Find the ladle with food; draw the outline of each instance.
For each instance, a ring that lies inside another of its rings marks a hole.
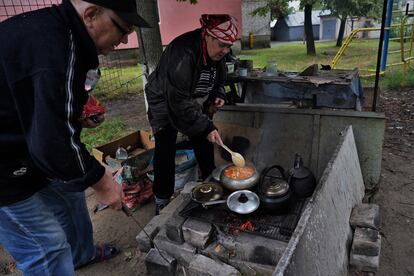
[[[222,141],[216,140],[216,143],[222,147],[231,154],[232,161],[236,166],[241,168],[245,166],[245,160],[241,154],[236,152],[234,152],[227,147],[227,146],[222,143]]]

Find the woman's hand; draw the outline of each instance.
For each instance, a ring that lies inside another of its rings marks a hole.
[[[213,130],[215,131],[210,132],[207,137],[207,140],[211,142],[212,143],[218,143],[219,145],[223,144],[222,140],[220,136],[220,135],[217,130]]]
[[[225,100],[221,98],[217,97],[216,96],[215,101],[214,103],[217,108],[222,108],[220,107],[224,106],[225,102]]]

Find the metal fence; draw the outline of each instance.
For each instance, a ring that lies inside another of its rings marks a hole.
[[[58,4],[62,1],[58,0],[0,0],[0,22],[12,16],[25,12],[27,12],[35,10],[42,8],[48,7],[54,4]]]
[[[122,89],[123,91],[127,91],[131,89],[131,84],[139,81],[138,70],[136,75],[132,77],[125,76],[123,63],[121,61],[121,55],[115,51],[110,57],[100,56],[100,67],[103,69],[99,87],[100,87],[102,93],[108,93]],[[32,11],[50,6],[54,4],[60,4],[62,0],[0,0],[0,23],[8,18],[21,13]]]

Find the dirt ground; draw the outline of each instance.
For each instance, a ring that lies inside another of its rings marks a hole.
[[[380,98],[384,104],[380,107],[386,114],[387,122],[382,163],[382,174],[378,192],[370,199],[381,206],[382,226],[382,243],[379,275],[383,276],[396,275],[414,275],[414,160],[413,156],[414,136],[414,91],[407,89],[399,91],[383,91]],[[111,210],[105,210],[95,214],[91,211],[96,204],[92,190],[88,190],[88,207],[91,212],[95,238],[97,242],[110,242],[120,247],[122,251],[117,257],[112,260],[78,270],[76,274],[81,276],[92,275],[145,275],[146,270],[143,261],[145,255],[139,252],[135,239],[140,229],[132,220],[121,213]],[[127,124],[133,128],[149,128],[146,120],[142,94],[137,94],[114,102],[106,103],[109,116],[122,116]],[[145,225],[152,217],[154,213],[154,205],[150,202],[134,213],[135,217],[141,225]],[[22,275],[8,264],[13,260],[0,246],[0,274],[12,271],[9,275]]]

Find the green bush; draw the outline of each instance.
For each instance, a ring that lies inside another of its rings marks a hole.
[[[387,72],[386,73],[386,74],[382,80],[382,85],[380,86],[390,89],[399,89],[405,87],[414,87],[414,71],[413,69],[409,69],[404,75],[402,70],[401,69],[399,70],[394,70]]]

